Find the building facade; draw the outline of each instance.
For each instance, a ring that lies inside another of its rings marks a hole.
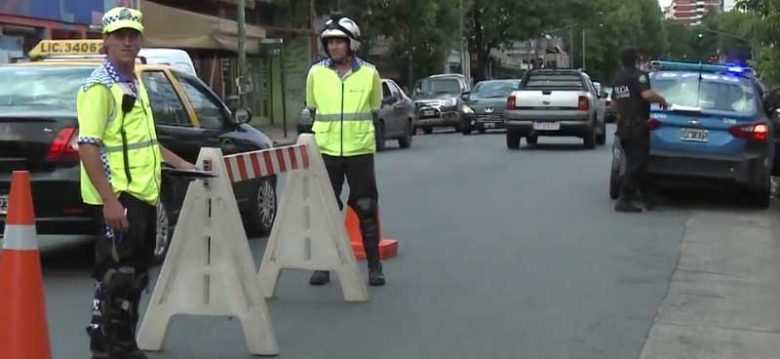
[[[704,18],[708,13],[723,11],[724,7],[724,0],[673,0],[670,8],[671,18],[687,25],[701,25]]]
[[[7,63],[13,58],[23,57],[38,41],[45,39],[74,39],[99,37],[99,30],[90,28],[90,24],[99,24],[105,10],[117,6],[137,7],[139,0],[5,0],[0,2],[0,63]]]

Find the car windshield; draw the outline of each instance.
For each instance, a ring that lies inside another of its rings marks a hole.
[[[486,82],[477,84],[473,90],[472,95],[476,97],[489,98],[496,98],[505,97],[509,95],[512,91],[519,88],[519,82],[500,81],[502,82]]]
[[[699,73],[682,73],[668,72],[655,74],[651,78],[651,87],[667,99],[670,104],[702,108],[700,109],[705,110],[729,112],[744,114],[753,114],[756,110],[756,98],[753,86],[746,80],[731,76],[708,74],[702,74],[702,80],[699,85]]]
[[[572,90],[583,90],[584,88],[583,82],[578,74],[574,73],[546,72],[540,72],[538,73],[532,73],[528,78],[527,83],[525,83],[524,88],[529,89],[549,89]]]
[[[416,94],[426,95],[433,94],[459,94],[461,91],[459,80],[442,78],[443,79],[427,79],[419,82],[415,90]]]
[[[93,70],[93,67],[76,67],[54,66],[49,67],[35,66],[5,66],[0,68],[0,83],[4,84],[0,88],[0,109],[7,110],[16,107],[27,107],[31,106],[46,107],[75,111],[77,91]]]

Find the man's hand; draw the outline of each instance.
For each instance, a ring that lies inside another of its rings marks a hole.
[[[659,102],[659,106],[660,106],[662,110],[666,110],[670,107],[668,103],[665,98],[661,97]]]
[[[197,168],[195,165],[185,160],[182,160],[173,166],[177,169],[182,170],[196,170]]]
[[[126,210],[117,199],[113,199],[106,202],[103,206],[103,216],[106,223],[109,227],[115,230],[124,231],[129,227],[129,223],[126,214]]]
[[[182,170],[194,170],[198,168],[195,165],[183,159],[166,148],[160,145],[160,147],[164,162],[172,166],[177,169]]]

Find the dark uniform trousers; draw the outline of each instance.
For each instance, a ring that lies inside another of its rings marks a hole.
[[[378,215],[378,194],[375,174],[374,155],[370,154],[345,157],[332,156],[323,154],[323,158],[340,210],[344,208],[340,198],[345,178],[349,186],[349,195],[347,203],[357,214],[359,218],[364,247],[366,252],[366,258],[370,269],[381,269],[379,253],[379,243],[380,239]]]
[[[636,119],[621,119],[621,123],[618,130],[618,134],[625,158],[626,162],[626,170],[621,191],[621,195],[630,198],[638,190],[646,193],[652,190],[652,185],[647,174],[647,168],[650,146],[650,136],[646,120]]]
[[[94,353],[138,350],[134,339],[139,316],[139,305],[141,294],[148,284],[148,271],[154,262],[154,253],[156,242],[156,207],[125,193],[120,193],[119,201],[125,209],[129,227],[126,231],[113,231],[105,225],[101,206],[94,207],[100,228],[100,234],[95,244],[95,264],[92,275],[97,281],[93,303],[91,324],[87,329],[91,339],[91,349]]]

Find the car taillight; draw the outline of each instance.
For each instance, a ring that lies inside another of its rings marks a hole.
[[[512,95],[507,98],[507,109],[510,110],[515,109],[516,105],[516,99],[514,95]]]
[[[647,125],[648,129],[652,131],[657,129],[661,127],[661,122],[654,118],[650,118],[647,123]]]
[[[46,159],[49,161],[78,160],[79,158],[77,139],[78,135],[78,130],[74,127],[67,127],[60,130],[50,146]]]
[[[578,101],[578,110],[582,111],[586,111],[589,110],[590,104],[589,99],[585,96],[579,96]]]
[[[767,124],[763,123],[753,124],[748,125],[736,126],[729,128],[729,133],[733,136],[737,138],[749,139],[757,141],[763,141],[767,140],[768,136],[769,128]]]

